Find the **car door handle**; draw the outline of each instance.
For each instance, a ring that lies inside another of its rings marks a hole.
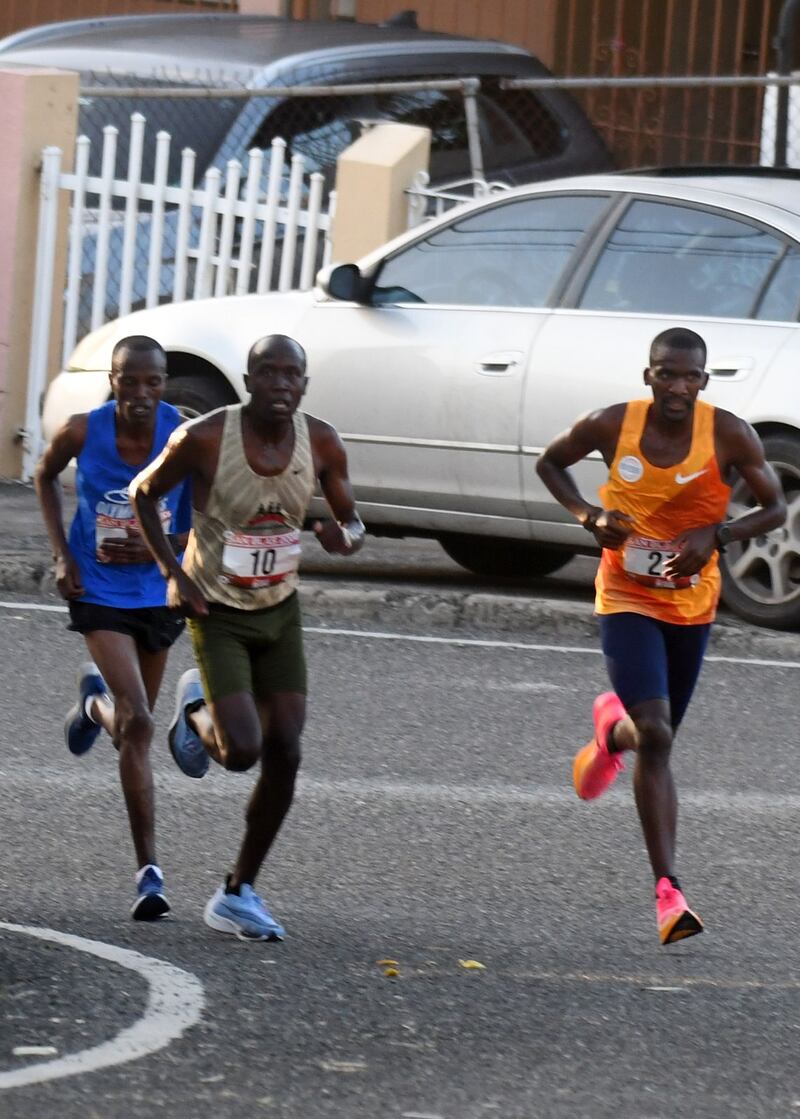
[[[755,368],[755,358],[748,356],[721,357],[712,365],[708,365],[708,371],[712,377],[730,379],[735,378],[740,379],[745,376]]]
[[[522,351],[506,351],[485,355],[476,365],[476,370],[479,374],[489,376],[502,376],[511,374],[522,361],[523,355]]]

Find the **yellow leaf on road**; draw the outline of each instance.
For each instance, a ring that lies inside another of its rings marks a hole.
[[[463,968],[469,970],[485,970],[485,965],[477,960],[471,959],[459,959],[459,965]]]

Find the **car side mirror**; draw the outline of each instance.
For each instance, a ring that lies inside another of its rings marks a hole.
[[[348,302],[369,303],[369,283],[362,275],[358,267],[354,264],[349,263],[335,266],[329,271],[323,270],[318,277],[318,284],[322,291],[332,298]]]

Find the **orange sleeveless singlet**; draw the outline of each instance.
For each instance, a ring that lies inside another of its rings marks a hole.
[[[697,577],[672,584],[661,575],[667,557],[679,549],[673,543],[684,531],[724,521],[731,489],[722,479],[716,457],[714,437],[714,407],[706,402],[695,401],[691,447],[683,462],[666,468],[653,466],[643,455],[639,445],[652,401],[638,400],[628,403],[607,482],[599,490],[603,508],[625,512],[634,519],[635,531],[620,550],[603,549],[596,579],[596,613],[604,615],[625,612],[642,614],[673,624],[693,625],[711,622],[715,617],[721,584],[716,550]]]

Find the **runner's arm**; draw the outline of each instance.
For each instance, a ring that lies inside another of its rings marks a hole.
[[[700,572],[716,550],[722,548],[728,543],[748,539],[767,532],[783,523],[786,516],[786,506],[780,482],[770,464],[766,462],[760,438],[749,424],[728,412],[721,417],[724,428],[721,437],[726,465],[735,468],[751,491],[758,505],[745,515],[734,520],[697,527],[679,536],[680,551],[664,568],[664,577],[675,578],[689,576]],[[718,533],[725,525],[724,544],[718,539]]]
[[[159,500],[186,479],[194,476],[195,470],[194,464],[204,452],[193,431],[183,426],[172,433],[166,446],[155,460],[134,478],[129,493],[144,538],[168,585],[168,605],[193,617],[204,616],[208,613],[208,606],[198,587],[182,569],[178,560],[171,540],[164,531],[158,510]]]
[[[55,576],[57,587],[62,596],[67,599],[80,597],[84,592],[78,567],[70,551],[64,527],[63,512],[63,497],[60,476],[71,460],[80,454],[85,443],[87,428],[87,414],[73,415],[56,434],[37,465],[35,476],[35,487],[56,567]]]
[[[569,468],[594,451],[600,450],[607,463],[612,459],[624,406],[615,406],[590,413],[578,419],[572,427],[555,438],[545,449],[536,463],[537,474],[559,503],[571,513],[595,538],[602,547],[615,549],[620,547],[632,530],[633,523],[630,517],[616,510],[605,511],[601,506],[587,502],[579,490]]]
[[[730,542],[745,540],[768,532],[784,523],[787,512],[786,502],[780,482],[773,468],[766,460],[761,439],[749,423],[736,417],[730,417],[735,421],[730,439],[725,442],[731,448],[727,463],[734,468],[748,487],[757,502],[757,506],[746,514],[733,520],[723,522],[727,530],[727,537]]]
[[[346,450],[338,434],[330,425],[315,420],[311,435],[316,472],[325,498],[334,516],[336,521],[315,521],[312,527],[323,548],[330,553],[351,555],[360,550],[364,542],[365,528],[356,510],[354,496],[348,474]]]

